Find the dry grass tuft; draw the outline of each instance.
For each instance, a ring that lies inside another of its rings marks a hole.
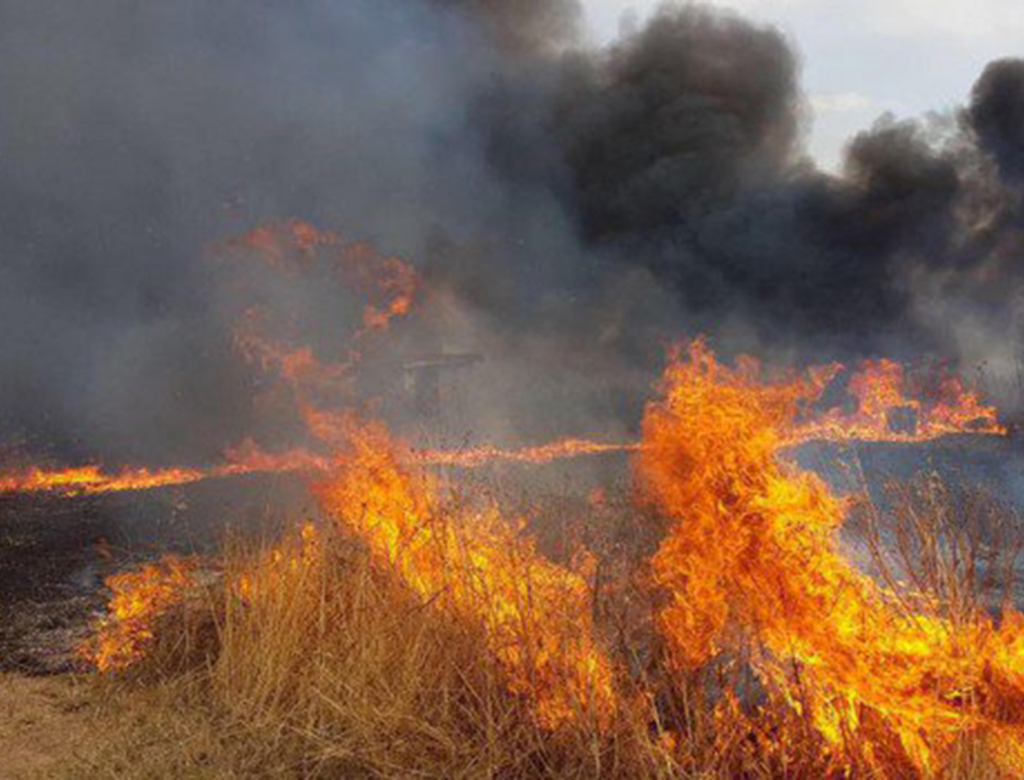
[[[664,776],[672,763],[644,721],[632,722],[626,714],[610,729],[585,720],[553,733],[539,726],[527,701],[509,693],[506,675],[487,650],[479,627],[449,618],[409,592],[352,540],[327,532],[301,532],[276,545],[254,549],[237,542],[228,545],[222,572],[189,597],[183,606],[162,618],[146,659],[121,678],[101,684],[96,691],[113,706],[125,706],[142,717],[93,760],[107,764],[113,777],[164,776],[200,771],[196,776],[395,777],[527,777]]]
[[[872,714],[864,712],[864,734],[850,734],[845,749],[828,745],[797,705],[762,685],[743,657],[723,658],[694,674],[670,670],[650,619],[659,602],[647,585],[640,560],[622,563],[623,545],[616,540],[605,556],[596,544],[595,607],[606,646],[618,665],[616,688],[623,705],[610,725],[582,717],[554,732],[540,726],[529,701],[510,692],[506,673],[489,650],[480,626],[454,617],[412,592],[356,540],[334,530],[306,527],[271,545],[229,541],[218,570],[208,574],[179,608],[163,617],[145,660],[120,677],[96,679],[90,700],[108,724],[117,713],[118,727],[48,777],[194,777],[663,778],[878,777],[878,751],[886,750],[884,738],[866,746]],[[909,489],[895,498],[890,529],[870,525],[875,549],[897,549],[898,568],[889,556],[877,564],[888,580],[906,579],[957,613],[982,607],[993,576],[1009,574],[1003,560],[979,563],[998,535],[998,548],[1015,556],[1018,528],[990,504],[970,503],[947,492]],[[993,737],[965,735],[940,776],[946,778],[998,778]],[[894,751],[891,777],[915,776]],[[954,509],[984,523],[984,532],[960,520]]]

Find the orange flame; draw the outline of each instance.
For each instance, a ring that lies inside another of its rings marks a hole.
[[[232,254],[253,253],[271,267],[285,274],[301,274],[317,266],[326,268],[342,283],[367,295],[369,302],[364,305],[361,328],[351,336],[347,356],[339,362],[319,361],[307,345],[293,346],[284,343],[280,333],[273,333],[267,322],[268,312],[260,305],[250,309],[236,328],[236,341],[243,354],[266,369],[276,371],[298,393],[346,390],[354,365],[363,357],[359,343],[373,332],[387,330],[394,319],[409,314],[420,283],[419,275],[413,267],[399,258],[380,255],[368,244],[347,242],[335,232],[321,231],[302,220],[289,220],[264,225],[225,244]]]
[[[540,465],[559,460],[611,453],[636,451],[640,445],[636,443],[609,443],[573,438],[569,438],[538,446],[519,449],[505,449],[492,446],[486,446],[456,450],[444,450],[438,449],[414,451],[411,455],[414,461],[422,465],[438,465],[455,466],[461,468],[477,468],[501,462]]]
[[[319,532],[315,525],[307,522],[299,528],[298,545],[282,545],[271,548],[262,555],[249,570],[239,572],[230,583],[229,587],[243,604],[249,605],[262,593],[279,593],[292,586],[296,574],[308,574],[322,559],[320,555],[322,542]]]
[[[979,615],[965,629],[936,614],[906,614],[891,596],[841,557],[836,536],[845,510],[820,479],[779,462],[778,452],[802,433],[794,422],[803,405],[817,397],[818,385],[813,376],[772,383],[761,382],[748,366],[731,369],[720,364],[702,341],[672,360],[664,376],[664,400],[649,406],[643,423],[644,445],[637,458],[638,478],[650,499],[677,522],[652,561],[654,578],[672,597],[658,619],[678,669],[699,668],[724,650],[753,646],[759,673],[809,716],[822,734],[839,749],[848,735],[859,735],[872,751],[896,751],[913,767],[928,774],[939,768],[957,736],[971,731],[996,735],[1020,753],[1024,737],[1024,620],[1012,614],[998,630],[987,616]],[[867,414],[899,398],[872,389],[862,406]]]
[[[333,231],[322,231],[305,221],[294,219],[277,222],[270,222],[225,243],[225,247],[232,253],[251,252],[279,271],[290,274],[302,273],[319,264],[324,265],[334,272],[343,283],[381,298],[366,304],[363,314],[364,330],[386,329],[394,317],[404,316],[410,311],[420,280],[414,268],[399,258],[380,255],[366,242],[349,242]]]
[[[856,401],[856,410],[849,414],[838,409],[802,426],[794,433],[799,440],[924,441],[951,434],[973,433],[1005,436],[1007,429],[999,423],[997,408],[982,404],[978,394],[967,389],[962,379],[952,375],[940,376],[937,396],[932,402],[913,397],[908,390],[908,382],[903,366],[891,360],[882,359],[875,361],[866,361],[849,380],[848,391]],[[893,424],[892,414],[905,412],[909,416],[902,426]]]
[[[995,407],[982,403],[978,394],[967,389],[962,379],[952,375],[940,376],[936,396],[930,403],[908,396],[904,369],[894,361],[882,360],[866,363],[850,378],[849,391],[858,404],[852,414],[837,408],[816,416],[807,411],[843,369],[838,363],[811,369],[799,382],[799,398],[792,399],[801,412],[801,421],[790,423],[780,434],[787,446],[815,440],[840,441],[891,441],[918,442],[956,434],[1007,435]],[[62,492],[68,494],[93,494],[145,490],[251,473],[320,472],[329,468],[330,458],[312,451],[298,448],[279,454],[263,452],[250,440],[226,451],[226,463],[208,468],[173,468],[161,470],[130,468],[110,473],[95,465],[65,469],[28,468],[0,475],[0,493],[25,492]],[[412,462],[426,466],[450,466],[468,469],[503,463],[543,465],[559,460],[621,452],[636,452],[646,445],[642,442],[603,442],[575,437],[536,446],[514,449],[485,445],[472,448],[411,450],[405,454]],[[346,440],[346,413],[323,410],[305,401],[299,406],[308,428],[316,439],[334,447]],[[298,386],[308,386],[313,376],[335,383],[342,377],[319,364],[307,349],[281,356],[280,373]],[[890,416],[898,410],[911,411],[912,427],[894,427]],[[754,377],[759,370],[756,360],[743,359],[741,372]]]
[[[334,476],[317,487],[323,506],[342,524],[363,538],[376,558],[394,569],[413,591],[454,617],[482,627],[489,648],[508,674],[511,690],[534,704],[539,722],[553,729],[585,713],[604,722],[617,707],[611,664],[595,642],[587,586],[582,578],[538,556],[532,545],[500,518],[493,508],[464,517],[440,511],[435,485],[426,476],[414,474],[401,464],[407,459],[381,426],[349,423],[350,456],[340,461]]]
[[[89,495],[146,490],[185,485],[202,481],[250,474],[293,473],[319,473],[329,471],[331,459],[309,449],[295,448],[279,453],[265,451],[250,439],[226,451],[224,463],[208,468],[174,468],[159,470],[135,468],[108,473],[98,466],[63,469],[29,468],[0,475],[0,493],[58,493],[66,495]],[[544,445],[519,449],[504,449],[488,445],[469,449],[432,449],[410,450],[405,454],[410,463],[426,466],[453,466],[466,469],[479,468],[502,462],[541,465],[557,460],[636,450],[641,445],[634,443],[608,443],[577,439],[567,439]],[[344,414],[309,411],[306,421],[319,439],[333,443],[342,441],[341,420]]]
[[[108,607],[108,615],[99,623],[97,633],[81,649],[82,657],[103,672],[123,671],[145,656],[148,647],[154,638],[155,622],[171,608],[183,602],[188,590],[195,585],[195,561],[166,556],[159,564],[148,564],[137,570],[116,574],[106,579],[106,586],[113,592]]]
[[[174,468],[159,470],[131,468],[109,473],[96,465],[66,469],[48,469],[36,467],[0,475],[0,493],[35,493],[50,492],[68,495],[88,495],[147,490],[191,484],[202,481],[249,474],[323,471],[328,467],[329,459],[307,450],[294,449],[279,453],[270,453],[260,449],[254,442],[248,440],[226,452],[226,463],[208,468]]]
[[[99,466],[87,466],[78,468],[49,470],[37,467],[0,476],[0,493],[57,491],[74,494],[88,494],[121,492],[187,484],[203,480],[210,476],[208,472],[196,469],[178,468],[164,470],[128,469],[112,474],[105,473]]]

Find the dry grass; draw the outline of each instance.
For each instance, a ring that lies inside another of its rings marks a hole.
[[[281,544],[256,550],[229,545],[223,572],[162,622],[148,657],[125,678],[98,683],[97,694],[110,707],[125,707],[139,716],[121,737],[113,740],[88,761],[96,776],[130,777],[183,775],[205,777],[528,777],[665,776],[670,760],[653,742],[645,723],[633,724],[625,717],[609,729],[581,720],[579,727],[551,733],[538,726],[527,702],[509,693],[503,672],[486,651],[478,627],[452,620],[413,596],[351,540],[326,533],[310,546],[298,534]]]
[[[597,567],[595,609],[620,672],[616,684],[624,705],[610,724],[583,717],[554,733],[539,726],[528,702],[510,693],[504,672],[487,649],[478,626],[454,619],[402,586],[395,574],[372,560],[358,541],[321,529],[313,543],[299,532],[273,545],[227,544],[221,567],[180,608],[165,616],[146,660],[125,677],[95,680],[89,697],[98,719],[118,725],[46,777],[196,777],[659,778],[882,777],[860,759],[866,753],[856,734],[841,757],[788,702],[762,687],[744,659],[732,657],[689,677],[668,672],[650,619],[659,602],[646,586],[641,565],[622,565],[623,544],[614,543]],[[975,566],[994,529],[1005,535],[1017,529],[985,504],[985,534],[953,518],[949,495],[916,492],[902,494],[893,515],[902,577],[911,571],[916,588],[936,590],[958,613],[980,603],[968,590],[991,584],[978,573],[1007,573],[1000,565]],[[972,736],[959,745],[942,778],[998,778],[989,756],[998,747]],[[891,555],[880,563],[895,580]],[[890,777],[910,776],[896,763]],[[878,534],[872,541],[882,553],[884,540]],[[1004,540],[998,549],[1017,551]]]

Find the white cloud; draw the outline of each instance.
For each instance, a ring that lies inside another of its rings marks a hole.
[[[858,92],[850,91],[837,93],[822,93],[814,94],[809,97],[809,103],[816,115],[827,114],[840,114],[863,111],[869,109],[880,108],[879,104],[871,98]]]
[[[869,0],[862,2],[847,1],[840,3],[852,12],[859,8],[860,23],[866,29],[893,36],[920,38],[938,37],[967,46],[989,43],[993,45],[1012,45],[1017,49],[1024,40],[1024,3],[1020,0]]]

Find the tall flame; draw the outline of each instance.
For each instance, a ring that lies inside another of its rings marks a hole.
[[[322,504],[337,520],[363,538],[376,558],[394,569],[412,590],[454,617],[482,627],[489,648],[508,674],[512,690],[533,702],[540,723],[552,729],[583,715],[605,721],[617,708],[611,664],[595,641],[587,584],[582,578],[542,558],[493,508],[465,515],[440,508],[435,485],[427,476],[411,472],[402,463],[401,449],[380,425],[349,422],[350,455],[339,461],[336,473],[317,487]]]
[[[1012,614],[998,630],[987,616],[975,615],[967,625],[955,625],[940,612],[911,614],[900,608],[894,598],[841,556],[836,534],[844,519],[844,506],[816,476],[798,471],[779,460],[779,450],[802,434],[795,421],[804,405],[817,397],[819,383],[813,376],[763,383],[748,363],[735,369],[723,366],[700,340],[672,360],[663,378],[664,399],[649,406],[643,423],[644,445],[636,459],[639,479],[649,499],[677,521],[651,562],[655,579],[671,595],[658,620],[678,669],[692,669],[707,663],[721,652],[743,646],[763,649],[756,654],[758,672],[808,715],[824,737],[840,749],[850,734],[860,736],[870,757],[896,754],[919,771],[936,771],[959,736],[971,732],[992,733],[1019,752],[1024,742],[1024,621]],[[892,403],[893,397],[883,397],[869,411]]]

